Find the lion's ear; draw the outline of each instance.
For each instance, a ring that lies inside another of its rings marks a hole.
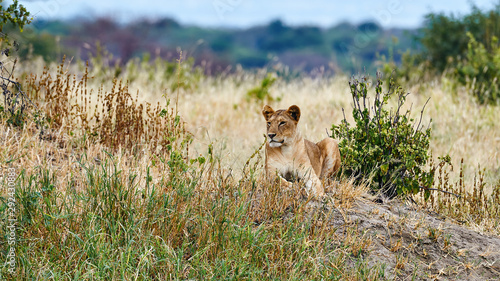
[[[265,105],[262,111],[262,113],[266,121],[270,119],[269,118],[274,114],[275,111],[270,107],[271,106]]]
[[[289,107],[287,111],[290,116],[297,122],[299,121],[301,113],[300,112],[300,108],[298,106],[294,105],[293,105]]]

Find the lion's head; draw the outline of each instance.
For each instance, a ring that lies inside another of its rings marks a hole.
[[[267,123],[267,134],[268,142],[270,147],[279,147],[283,145],[289,145],[293,140],[296,134],[297,124],[300,118],[300,110],[298,106],[294,105],[290,106],[287,110],[279,110],[275,111],[269,106],[267,105],[263,107],[262,113]]]

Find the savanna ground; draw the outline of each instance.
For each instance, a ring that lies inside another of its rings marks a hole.
[[[18,65],[15,76],[45,117],[43,135],[31,115],[19,126],[8,125],[8,115],[2,116],[0,162],[4,170],[15,171],[16,240],[14,265],[5,264],[1,271],[2,279],[109,280],[233,279],[420,280],[498,280],[500,273],[500,221],[499,217],[500,159],[500,113],[497,106],[479,105],[461,88],[443,76],[408,88],[410,94],[406,104],[416,117],[429,97],[423,122],[431,120],[432,136],[430,147],[434,159],[449,154],[454,167],[442,166],[436,176],[435,187],[461,196],[435,191],[427,202],[417,195],[411,200],[397,199],[376,204],[368,199],[366,185],[353,184],[350,178],[337,178],[329,188],[331,192],[322,202],[306,200],[298,192],[284,191],[263,181],[263,148],[265,125],[260,111],[265,102],[276,108],[285,108],[295,103],[301,108],[300,130],[309,140],[319,140],[329,135],[331,126],[340,122],[344,115],[351,121],[351,99],[347,76],[280,79],[270,88],[271,100],[249,98],[247,92],[259,84],[266,74],[240,71],[207,78],[198,71],[173,64],[132,62],[120,70],[95,61],[87,74],[82,63],[52,65],[45,69],[39,60]],[[2,190],[2,219],[7,223],[9,195],[6,188]],[[11,246],[2,238],[0,252],[6,258]],[[1,237],[11,235],[9,228],[1,227]],[[111,82],[116,75],[130,83]]]

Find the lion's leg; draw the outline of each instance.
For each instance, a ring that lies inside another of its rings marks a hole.
[[[297,171],[299,180],[305,185],[305,189],[307,193],[308,196],[312,196],[316,198],[324,196],[324,190],[323,185],[320,179],[319,179],[312,166],[301,166]]]
[[[291,189],[293,184],[290,182],[286,180],[286,179],[279,175],[278,178],[279,176],[280,185],[281,187],[285,187],[287,189]]]
[[[335,172],[337,172],[340,167],[341,163],[340,154],[339,148],[337,143],[334,139],[330,138],[326,138],[321,141],[317,143],[321,153],[321,157],[323,160],[320,178],[323,179],[331,177]]]
[[[269,183],[269,184],[278,183],[279,183],[280,187],[287,189],[288,189],[292,188],[293,184],[281,176],[277,170],[277,169],[270,167],[266,167],[266,178]]]
[[[323,185],[321,181],[316,175],[313,171],[313,174],[306,180],[305,184],[308,195],[311,195],[316,198],[324,196],[324,190]]]

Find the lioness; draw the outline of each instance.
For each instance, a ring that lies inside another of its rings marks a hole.
[[[267,123],[267,137],[265,166],[267,179],[270,179],[278,173],[281,183],[288,187],[292,186],[291,182],[296,181],[305,182],[307,194],[316,197],[324,196],[324,189],[321,180],[331,175],[340,168],[340,153],[337,142],[331,138],[326,138],[316,144],[308,140],[303,138],[297,127],[301,115],[299,107],[295,105],[290,106],[287,110],[280,110],[274,111],[269,105],[263,107],[262,113]]]

